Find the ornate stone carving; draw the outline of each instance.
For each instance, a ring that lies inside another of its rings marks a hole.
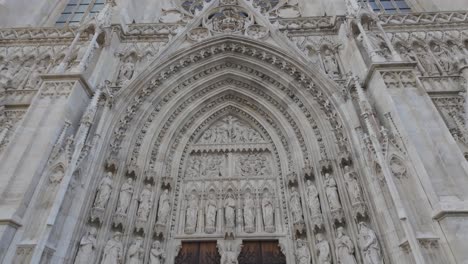
[[[317,243],[316,244],[317,251],[318,261],[319,264],[331,264],[330,246],[328,242],[324,237],[322,233],[318,233],[316,236]]]
[[[123,61],[120,67],[116,82],[117,87],[118,86],[126,86],[132,79],[134,75],[135,69],[135,64],[136,62],[134,57],[132,56],[127,56]]]
[[[295,253],[296,259],[298,264],[310,264],[311,262],[311,257],[309,249],[305,241],[298,239],[296,242]]]
[[[363,259],[365,264],[383,264],[383,260],[381,254],[381,250],[375,232],[367,226],[367,224],[362,221],[359,225],[359,235],[360,247],[363,255]]]
[[[159,202],[157,218],[157,224],[160,225],[166,225],[170,211],[170,199],[168,190],[164,190],[162,194],[160,195]]]
[[[318,191],[314,184],[309,180],[307,180],[307,204],[311,214],[312,222],[315,228],[321,228],[323,224],[323,220],[322,215],[321,208]]]
[[[93,262],[94,258],[94,253],[96,246],[97,241],[96,240],[96,236],[97,230],[93,227],[89,229],[88,234],[83,236],[80,242],[78,252],[74,262],[76,264],[88,264]]]
[[[290,203],[289,203],[293,221],[294,224],[298,224],[303,223],[303,214],[302,210],[301,199],[299,194],[293,186],[291,189],[290,199]]]
[[[208,196],[205,206],[205,232],[209,234],[215,232],[216,230],[216,221],[218,208],[217,207],[217,202],[216,197],[214,193],[209,193]]]
[[[113,188],[112,186],[113,182],[112,178],[112,174],[113,173],[109,172],[105,174],[104,178],[102,178],[99,184],[97,194],[94,203],[94,207],[102,209],[106,208],[107,203],[109,199]]]
[[[119,232],[115,232],[110,240],[106,243],[102,259],[100,263],[103,264],[111,264],[120,263],[123,259],[123,245],[121,241],[121,235],[123,235]]]
[[[152,206],[152,190],[151,192],[152,187],[151,184],[147,184],[143,189],[140,195],[139,200],[139,206],[137,212],[137,216],[139,221],[140,220],[146,222],[148,218],[149,213]]]
[[[161,243],[158,241],[154,241],[151,248],[150,253],[150,264],[162,264],[164,259],[165,259],[165,254],[161,246]]]
[[[188,196],[185,223],[185,233],[190,234],[191,234],[195,233],[197,226],[198,215],[199,205],[199,201],[197,196],[194,192]]]
[[[272,200],[270,192],[267,190],[265,190],[262,200],[262,214],[263,218],[264,230],[269,233],[275,232],[274,221],[274,207],[273,200]]]
[[[341,202],[339,196],[336,182],[334,178],[328,173],[326,173],[325,176],[325,190],[327,197],[329,205],[333,219],[339,222],[341,222],[344,218]]]
[[[133,180],[132,178],[128,178],[126,182],[122,185],[119,196],[118,203],[116,211],[117,214],[121,214],[125,215],[127,212],[128,208],[130,204],[133,193]]]
[[[240,254],[242,244],[241,246],[240,242],[237,246],[237,241],[224,241],[224,243],[218,243],[218,250],[221,257],[220,263],[223,264],[239,264],[238,259],[239,254]]]
[[[127,258],[125,263],[128,264],[140,264],[143,262],[144,254],[144,250],[142,246],[142,242],[143,242],[142,238],[139,237],[138,236],[130,246],[127,252]]]
[[[271,176],[271,166],[269,161],[266,155],[261,153],[256,154],[240,155],[236,163],[236,171],[239,175],[243,177],[252,176]]]
[[[344,264],[357,264],[357,262],[354,255],[354,244],[350,238],[350,237],[345,234],[344,231],[343,227],[338,227],[336,231],[337,231],[337,235],[335,240],[336,254],[338,262]]]
[[[233,193],[229,192],[226,197],[224,201],[224,214],[225,226],[227,231],[231,230],[235,228],[236,212],[236,201]]]
[[[256,232],[255,231],[255,227],[256,207],[254,199],[251,196],[251,194],[252,193],[248,192],[245,194],[244,201],[243,213],[244,219],[244,228],[245,232],[250,233]]]

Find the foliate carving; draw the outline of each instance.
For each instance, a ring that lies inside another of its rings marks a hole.
[[[362,251],[363,259],[365,264],[383,264],[383,259],[381,253],[381,249],[377,239],[377,237],[374,231],[368,227],[366,223],[362,222],[359,225],[359,235],[360,247]]]
[[[297,262],[295,263],[302,264],[310,264],[311,262],[311,258],[310,251],[305,241],[298,239],[295,244],[295,254]]]
[[[356,257],[355,259],[354,253],[355,247],[353,242],[350,237],[345,234],[344,231],[343,227],[338,227],[336,231],[337,231],[337,235],[335,240],[335,244],[337,259],[339,263],[346,264],[357,264]]]
[[[455,23],[468,22],[468,12],[426,12],[422,13],[415,13],[405,14],[401,13],[385,14],[383,13],[378,15],[378,19],[385,25],[405,25],[407,26],[412,25],[416,25],[422,23],[426,25],[431,24],[435,24],[439,25],[442,24]]]
[[[88,234],[84,235],[81,240],[79,246],[78,252],[74,262],[74,264],[88,264],[93,262],[96,245],[96,235],[97,231],[93,226],[88,232]]]
[[[121,263],[123,259],[123,245],[121,241],[121,236],[123,235],[119,232],[115,232],[112,237],[106,244],[104,250],[103,257],[100,263],[103,264],[110,264]]]

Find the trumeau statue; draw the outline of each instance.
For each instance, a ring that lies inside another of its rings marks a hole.
[[[132,178],[128,178],[127,180],[122,186],[120,191],[118,203],[116,213],[121,214],[126,214],[131,201],[131,200],[133,193],[133,180]]]
[[[128,264],[141,264],[143,261],[143,257],[144,251],[142,245],[142,238],[137,238],[131,245],[128,250],[127,255],[127,259],[125,263]]]
[[[239,250],[235,250],[233,247],[232,243],[227,242],[226,241],[225,246],[221,253],[221,264],[239,264],[238,259]]]
[[[337,210],[342,208],[339,198],[336,181],[335,182],[334,178],[328,173],[325,174],[325,178],[326,194],[328,199],[329,205],[331,210]]]
[[[110,172],[109,171],[101,181],[99,185],[98,190],[94,204],[94,207],[99,208],[105,208],[110,197],[112,190],[112,173]]]
[[[215,231],[216,227],[217,205],[217,203],[215,195],[216,194],[210,193],[206,202],[205,209],[205,231],[208,233],[212,233]]]
[[[121,234],[120,232],[116,232],[110,240],[106,243],[101,264],[117,264],[121,263],[122,259],[123,249],[123,245],[121,241]]]
[[[292,214],[293,222],[294,223],[301,223],[303,220],[303,216],[301,204],[300,196],[298,192],[296,191],[295,187],[292,187],[291,189],[290,202],[290,209]]]
[[[255,201],[251,198],[251,193],[247,192],[245,195],[243,212],[245,229],[246,232],[251,233],[255,231]]]
[[[263,221],[264,227],[266,232],[274,232],[274,210],[273,201],[270,194],[268,190],[266,192],[265,190],[262,200],[262,209]]]
[[[311,257],[310,252],[304,240],[298,239],[296,242],[296,253],[295,253],[297,261],[297,264],[311,264]]]
[[[383,264],[383,260],[381,254],[381,250],[375,232],[371,229],[362,221],[359,225],[359,238],[360,246],[363,256],[364,264]]]
[[[78,253],[75,259],[75,260],[74,264],[86,264],[93,263],[94,253],[94,251],[96,247],[96,235],[97,231],[93,226],[88,232],[88,234],[82,237],[81,241],[80,241]]]
[[[318,258],[318,263],[321,264],[331,264],[330,247],[329,243],[328,242],[321,233],[319,233],[316,235],[317,241],[316,246]]]
[[[151,199],[152,195],[151,188],[152,186],[149,184],[147,184],[142,191],[139,198],[140,203],[138,208],[137,215],[140,220],[146,221],[148,217],[152,204]]]
[[[232,193],[228,193],[228,194],[224,202],[225,226],[229,228],[234,228],[235,226],[235,221],[236,213],[235,215],[236,205],[236,199],[235,201],[234,196]]]
[[[335,240],[336,253],[338,262],[341,264],[355,264],[357,263],[354,255],[354,245],[350,237],[345,234],[343,230],[343,227],[338,227],[336,231],[337,231],[337,236]]]
[[[150,263],[148,264],[162,264],[162,262],[165,257],[164,251],[163,250],[159,241],[154,241],[150,252]]]
[[[170,202],[169,197],[168,190],[164,190],[164,191],[161,195],[159,201],[158,216],[157,220],[157,224],[165,225],[167,223],[167,219],[170,211]]]
[[[313,183],[309,180],[307,180],[307,203],[313,217],[317,216],[321,214],[321,210],[320,206],[319,195],[317,189]]]
[[[189,197],[187,202],[186,217],[185,227],[186,233],[190,234],[195,232],[197,224],[199,206],[198,203],[198,199],[196,194],[192,193]]]
[[[352,171],[351,170],[349,166],[345,166],[344,170],[346,172],[344,176],[346,183],[349,195],[350,195],[351,203],[354,204],[359,203],[363,201],[361,188],[360,187],[356,177],[356,174]]]

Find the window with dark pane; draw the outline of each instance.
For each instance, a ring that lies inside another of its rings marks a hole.
[[[411,12],[411,9],[405,1],[406,0],[369,0],[368,2],[373,11],[378,12],[391,14],[392,13],[400,13]]]
[[[105,4],[105,0],[69,0],[63,11],[59,17],[56,22],[56,26],[62,27],[61,26],[77,24],[81,23],[85,18],[94,16],[102,10]]]

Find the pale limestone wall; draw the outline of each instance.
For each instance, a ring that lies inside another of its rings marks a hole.
[[[325,256],[337,263],[340,254],[334,243],[341,227],[354,244],[356,263],[366,263],[360,222],[365,223],[375,236],[383,263],[467,263],[468,255],[463,246],[468,242],[467,168],[468,134],[466,127],[465,99],[468,58],[468,18],[464,1],[409,1],[415,16],[374,14],[371,20],[366,10],[347,10],[347,4],[358,6],[352,1],[281,1],[271,14],[263,13],[244,0],[234,1],[234,8],[245,13],[247,18],[231,17],[219,24],[211,15],[226,9],[223,1],[214,1],[194,16],[171,1],[110,1],[98,19],[80,28],[50,30],[66,1],[43,1],[37,6],[18,1],[0,0],[0,32],[0,246],[0,263],[74,263],[84,237],[95,241],[87,263],[98,263],[105,254],[105,247],[117,231],[123,233],[122,258],[126,260],[130,246],[141,237],[141,262],[149,263],[153,243],[158,240],[166,254],[166,263],[173,263],[182,242],[188,240],[217,240],[221,256],[231,249],[236,257],[240,254],[239,245],[246,239],[277,239],[288,263],[299,263],[299,256],[314,264]],[[131,177],[133,193],[126,210],[119,212],[121,189]],[[236,198],[234,226],[230,226],[226,209],[229,192]],[[204,210],[211,200],[216,204],[215,227],[206,226],[210,218]],[[312,210],[309,181],[317,190],[319,212]],[[262,202],[268,190],[272,195],[272,214],[264,213]],[[330,246],[330,255],[320,256],[318,239],[321,235]],[[189,206],[198,206],[194,228],[187,219]],[[253,214],[248,214],[248,192],[256,204]],[[169,211],[160,210],[166,189]],[[108,191],[106,202],[98,203],[95,197]],[[272,227],[263,222],[266,215],[274,218]]]

